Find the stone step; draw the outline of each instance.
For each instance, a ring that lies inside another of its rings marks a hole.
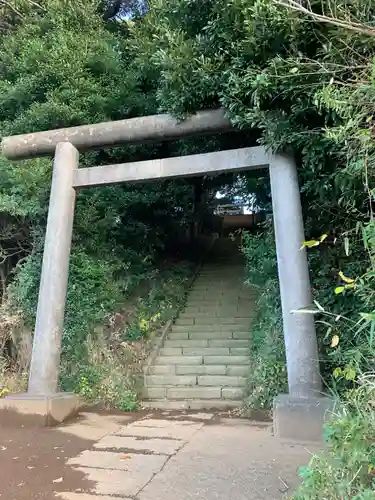
[[[176,400],[183,399],[183,400],[188,399],[240,399],[243,397],[244,393],[243,389],[236,387],[206,387],[202,386],[200,387],[166,387],[165,389],[166,399],[172,399]],[[149,390],[152,395],[153,388],[146,388],[147,394]],[[148,396],[149,398],[156,399],[159,397],[155,396]]]
[[[254,307],[254,298],[234,298],[222,296],[222,298],[216,298],[189,297],[187,302],[187,306],[192,307],[196,307],[213,308],[215,307],[220,308],[224,306],[243,307]]]
[[[228,339],[233,339],[233,332],[229,331],[211,330],[203,331],[200,329],[195,330],[191,329],[190,331],[176,331],[172,330],[169,335],[169,339],[172,340],[191,339],[196,340],[196,339],[200,340],[223,339],[230,340]],[[247,339],[251,335],[247,332]]]
[[[174,365],[156,365],[145,367],[145,375],[193,375],[197,376],[202,375],[221,375],[247,377],[249,375],[250,367],[247,363],[247,365]]]
[[[235,408],[239,408],[243,406],[243,401],[239,400],[225,400],[221,399],[213,400],[201,400],[197,399],[193,400],[167,400],[149,399],[151,400],[142,401],[142,407],[149,409],[172,410],[227,410]]]
[[[250,356],[239,356],[235,355],[223,356],[217,356],[213,355],[211,356],[203,356],[203,365],[211,365],[209,364],[217,365],[243,365],[250,364]]]
[[[237,339],[210,339],[212,340],[208,340],[208,346],[211,347],[221,347],[240,348],[250,348],[250,341],[246,339],[245,340]]]
[[[190,292],[199,292],[203,294],[208,292],[219,295],[230,295],[234,294],[245,295],[249,295],[246,289],[239,286],[222,283],[216,283],[212,282],[212,283],[199,284],[195,283]]]
[[[192,375],[189,376],[185,375],[181,376],[171,375],[146,375],[145,382],[147,388],[154,387],[177,387],[175,386],[188,387],[202,386],[205,387],[242,387],[246,386],[246,377],[236,376],[232,376],[204,375],[200,376]]]
[[[221,347],[244,348],[250,348],[250,341],[246,340],[230,339],[213,339],[209,340],[205,339],[179,339],[173,340],[168,337],[164,344],[164,348],[189,348],[203,347]]]
[[[210,292],[206,291],[201,291],[192,289],[188,295],[188,301],[200,300],[211,301],[217,301],[221,300],[225,302],[231,300],[229,301],[240,300],[250,300],[255,298],[247,293],[243,293],[237,290],[230,293],[225,292],[227,291],[222,291],[218,290]]]
[[[203,356],[158,356],[153,363],[156,365],[199,365],[203,364]]]
[[[210,375],[206,376],[197,376],[197,382],[199,386],[219,386],[223,388],[226,387],[242,387],[246,386],[246,381],[247,381],[246,377],[236,376],[223,376]]]
[[[248,377],[250,370],[250,364],[246,365],[228,365],[230,366],[222,365],[193,365],[191,366],[187,365],[175,366],[174,370],[176,374],[183,375],[218,375],[239,376]]]
[[[230,355],[230,348],[222,347],[189,347],[175,348],[165,347],[160,349],[160,355],[165,356],[177,356],[181,355],[194,356],[203,356],[214,355],[218,356],[223,355]]]
[[[213,317],[209,315],[200,314],[194,316],[183,314],[176,320],[175,324],[178,326],[205,325],[250,325],[253,319],[253,316],[245,317]]]
[[[250,305],[244,306],[240,306],[236,305],[232,307],[220,306],[206,307],[208,306],[192,306],[187,304],[180,317],[183,315],[194,316],[201,314],[211,317],[244,317],[248,316],[253,318],[256,314],[255,310],[255,306],[253,307],[254,311]]]
[[[192,375],[188,376],[188,375],[183,376],[171,375],[145,375],[145,383],[147,387],[160,386],[193,386],[197,386],[197,376]],[[229,377],[234,379],[236,377]]]
[[[172,329],[172,333],[212,332],[224,332],[229,333],[241,331],[245,331],[250,328],[250,324],[237,324],[239,323],[231,324],[220,324],[206,323],[208,324],[181,325],[177,324],[173,325]]]
[[[215,286],[221,286],[224,290],[224,288],[228,287],[228,289],[235,289],[233,288],[248,290],[252,290],[248,286],[244,284],[242,278],[235,276],[228,278],[224,278],[221,276],[217,277],[198,277],[194,282],[192,288],[196,289],[209,287],[212,288]]]
[[[169,340],[185,340],[190,339],[197,340],[213,340],[222,339],[229,340],[233,339],[242,340],[249,340],[250,336],[250,331],[229,331],[211,330],[202,331],[200,328],[196,330],[186,331],[172,331],[169,335]]]
[[[182,319],[193,323],[198,323],[202,321],[209,321],[220,324],[227,324],[251,321],[255,317],[255,312],[249,308],[246,310],[240,311],[235,311],[231,313],[223,309],[218,311],[214,314],[208,309],[194,313],[187,311],[182,311],[178,319],[180,320]]]
[[[233,354],[231,355],[217,355],[195,356],[181,355],[183,356],[166,356],[162,355],[157,357],[154,362],[155,365],[222,365],[226,366],[231,365],[250,365],[250,356],[238,355]]]
[[[144,387],[142,395],[143,399],[162,400],[236,400],[240,400],[244,398],[245,392],[243,388],[239,387],[206,387],[202,386],[188,387],[179,386],[173,387],[169,386],[163,387]]]
[[[200,347],[209,347],[209,341],[204,339],[177,339],[173,340],[168,337],[166,341],[164,343],[164,348],[178,348],[189,347],[193,348]],[[222,346],[214,345],[211,347],[220,347]],[[244,346],[236,346],[239,347],[246,347]],[[224,345],[223,345],[223,347],[228,347]]]

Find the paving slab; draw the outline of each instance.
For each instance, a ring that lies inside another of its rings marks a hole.
[[[162,471],[153,478],[137,496],[137,500],[261,500],[277,500],[289,497],[298,483],[297,469],[308,462],[311,451],[302,444],[282,442],[272,436],[270,428],[251,426],[239,423],[238,425],[212,425],[204,427],[190,439],[189,443],[167,462]]]
[[[126,471],[105,469],[95,468],[77,467],[76,470],[85,474],[86,478],[97,485],[89,492],[95,495],[108,495],[122,498],[133,497],[142,489],[157,471],[148,474],[144,471],[141,475],[135,478]]]
[[[198,428],[198,427],[195,423],[188,420],[183,420],[177,421],[165,419],[159,419],[147,418],[145,419],[139,420],[127,426],[127,428],[142,427],[147,427],[168,428],[166,429],[175,428],[179,428],[187,426]]]
[[[187,440],[193,436],[204,424],[200,422],[190,422],[191,425],[170,425],[167,427],[159,427],[137,426],[130,425],[125,427],[123,427],[114,433],[115,435],[126,436],[132,436],[142,438],[165,438],[181,440]],[[175,424],[178,422],[172,422]]]
[[[81,412],[79,420],[76,422],[54,428],[59,432],[69,435],[73,435],[82,439],[97,440],[107,434],[117,430],[128,421],[132,421],[132,417],[124,415],[99,415],[95,413]]]
[[[177,452],[186,442],[181,440],[150,438],[152,439],[138,439],[135,437],[127,436],[129,437],[108,435],[103,438],[93,446],[96,449],[113,449],[126,451],[127,453],[133,451],[142,451],[145,453],[149,453],[167,455],[171,455]]]
[[[190,413],[186,415],[185,412],[181,415],[173,415],[173,418],[185,418],[187,415],[189,419],[200,420],[211,420],[214,416],[214,414],[212,413],[205,413],[207,412],[201,413],[202,412],[194,413]]]
[[[100,495],[110,495],[135,496],[165,464],[169,457],[165,455],[125,454],[103,451],[87,450],[74,458],[68,461],[68,465],[72,465],[77,470],[84,473],[90,481],[96,482],[93,492]]]
[[[105,495],[106,496],[100,495],[101,496],[91,494],[83,493],[62,492],[57,494],[56,493],[56,498],[58,498],[64,500],[114,500],[114,497]],[[118,500],[133,500],[133,499],[129,497],[125,497],[121,496],[123,497],[118,497],[117,496]]]

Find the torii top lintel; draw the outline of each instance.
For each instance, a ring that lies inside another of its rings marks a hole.
[[[230,120],[226,117],[223,109],[200,111],[183,121],[179,121],[167,114],[154,115],[109,122],[39,132],[2,138],[2,152],[8,159],[15,160],[49,155],[53,155],[57,144],[63,142],[70,142],[80,151],[85,151],[102,148],[118,146],[127,143],[141,143],[180,139],[185,137],[225,132],[230,131],[232,127]]]

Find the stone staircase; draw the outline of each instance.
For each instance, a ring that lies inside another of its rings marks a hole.
[[[244,285],[244,264],[236,243],[221,237],[215,243],[206,261],[202,267],[188,295],[185,308],[180,314],[151,365],[146,368],[144,398],[143,405],[148,408],[171,409],[226,409],[241,406],[250,367],[250,327],[253,314],[254,292]]]

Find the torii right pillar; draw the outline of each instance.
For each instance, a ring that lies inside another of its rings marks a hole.
[[[270,173],[274,222],[283,323],[288,378],[289,394],[278,395],[274,401],[274,434],[278,437],[311,441],[321,441],[323,434],[323,425],[328,415],[332,402],[322,395],[322,383],[320,374],[316,333],[313,314],[297,313],[298,310],[311,306],[312,298],[306,250],[301,248],[304,240],[304,230],[296,163],[292,157],[284,154],[270,155]]]

